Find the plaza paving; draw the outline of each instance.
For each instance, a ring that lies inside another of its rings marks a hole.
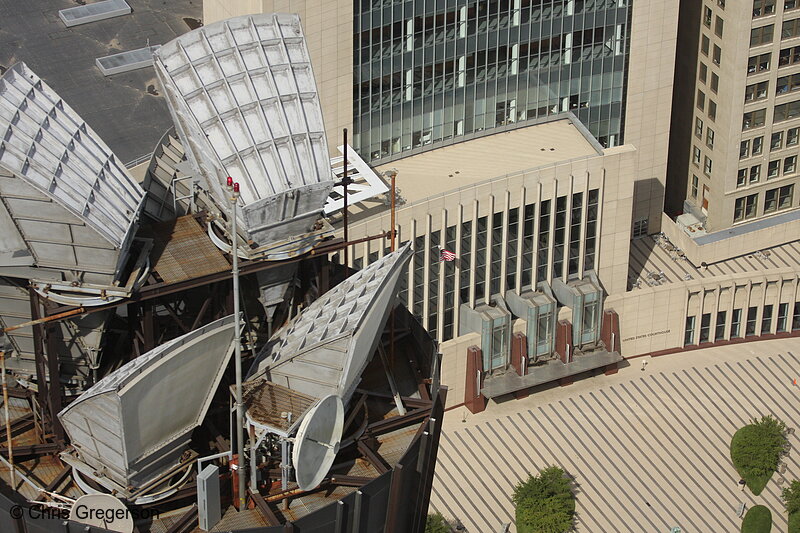
[[[738,490],[738,477],[729,458],[729,441],[735,431],[755,417],[772,414],[786,422],[791,429],[800,427],[800,389],[792,381],[800,376],[800,338],[756,342],[706,349],[650,359],[644,372],[639,358],[613,376],[600,376],[540,392],[525,399],[490,404],[485,412],[474,416],[462,408],[449,411],[445,419],[431,501],[432,508],[451,518],[459,518],[469,533],[495,533],[505,523],[513,522],[512,490],[520,480],[548,465],[560,465],[573,477],[577,486],[577,531],[586,533],[607,532],[669,532],[671,527],[680,526],[685,533],[732,533],[740,531],[741,521],[737,514],[740,503],[766,505],[773,513],[773,531],[786,531],[786,518],[780,498],[780,489],[793,479],[800,479],[800,431],[788,436],[792,449],[785,459],[785,474],[775,474],[760,497]]]

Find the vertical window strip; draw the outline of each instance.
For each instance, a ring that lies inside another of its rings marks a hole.
[[[581,229],[583,205],[583,192],[578,192],[573,194],[572,201],[569,253],[568,276],[577,275],[580,263],[581,233]]]
[[[539,224],[538,247],[537,268],[536,283],[542,282],[547,280],[547,275],[549,262],[550,226],[550,216],[551,200],[545,200],[540,203]]]
[[[584,271],[594,270],[595,265],[595,257],[596,249],[598,209],[599,193],[599,189],[593,189],[589,191],[588,199],[587,212],[586,239],[585,248]]]

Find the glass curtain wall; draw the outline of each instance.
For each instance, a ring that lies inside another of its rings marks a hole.
[[[364,158],[372,161],[454,137],[506,127],[524,126],[529,121],[567,111],[574,112],[604,147],[623,144],[622,117],[624,106],[624,82],[629,42],[628,36],[630,0],[354,0],[354,145]]]

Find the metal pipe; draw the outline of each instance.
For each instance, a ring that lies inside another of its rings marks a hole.
[[[289,471],[290,467],[289,464],[288,442],[285,438],[281,438],[281,490],[285,492],[288,488],[289,477],[290,473]]]
[[[10,332],[19,329],[66,318],[72,316],[83,314],[86,310],[82,307],[78,307],[78,308],[58,314],[48,316],[34,320],[29,321],[5,328],[0,328],[0,334]]]
[[[347,150],[348,146],[347,141],[347,128],[343,128],[343,176],[342,180],[343,190],[343,237],[345,242],[344,255],[345,278],[349,276],[349,249],[348,226],[348,185],[349,181],[348,170],[348,157]]]
[[[7,441],[8,456],[10,467],[11,488],[16,490],[14,458],[13,459],[12,435],[9,411],[8,406],[9,399],[6,379],[5,350],[0,350],[0,370],[2,373],[2,386],[4,406],[4,411]]]
[[[250,443],[250,490],[254,493],[258,493],[257,482],[257,459],[256,452],[257,446],[254,427],[248,424],[248,432]]]
[[[241,339],[240,307],[238,255],[237,210],[239,191],[238,183],[234,184],[232,179],[228,177],[228,184],[231,194],[230,198],[232,205],[232,229],[231,233],[232,249],[232,267],[235,336],[234,340],[235,354],[236,394],[237,451],[239,475],[238,476],[238,509],[242,512],[246,507],[246,492],[245,479],[246,471],[245,464],[243,423],[244,425],[244,409],[242,399],[242,372]]]
[[[389,174],[391,181],[391,251],[394,252],[396,248],[396,179],[397,171],[393,169],[386,172]]]

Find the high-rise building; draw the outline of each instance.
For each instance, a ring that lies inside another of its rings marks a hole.
[[[545,0],[414,2],[360,0],[355,2],[354,33],[354,144],[365,159],[374,160],[397,155],[419,147],[464,136],[485,134],[529,124],[534,119],[571,110],[605,148],[623,143],[624,82],[628,47],[629,2],[625,0]]]
[[[701,260],[710,263],[722,257],[708,252],[709,245],[722,240],[737,239],[735,250],[748,252],[787,242],[788,228],[792,228],[796,238],[800,214],[798,204],[800,132],[800,2],[793,0],[757,0],[745,2],[726,2],[722,0],[706,0],[699,6],[689,6],[681,20],[686,22],[682,45],[696,59],[685,86],[693,87],[691,113],[687,107],[683,126],[673,130],[673,138],[691,139],[670,171],[670,179],[682,181],[687,186],[678,188],[685,198],[678,224],[695,242],[685,250],[699,264]]]

